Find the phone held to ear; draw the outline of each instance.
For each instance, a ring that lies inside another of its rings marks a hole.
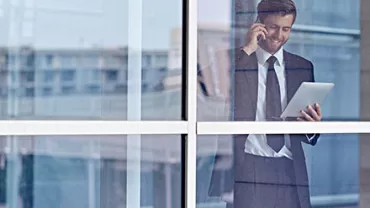
[[[259,16],[258,15],[255,21],[255,23],[261,23]],[[262,37],[262,35],[259,35],[257,36],[257,40],[259,43]]]

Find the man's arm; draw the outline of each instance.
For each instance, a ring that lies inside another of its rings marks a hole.
[[[300,121],[318,122],[322,120],[322,113],[321,106],[317,103],[316,102],[313,106],[309,105],[310,106],[307,106],[308,113],[307,113],[303,110],[300,112],[302,116],[303,117],[298,117],[297,120]],[[320,134],[305,134],[305,136],[302,140],[303,142],[311,145],[315,145],[320,136]],[[313,82],[315,81],[314,76],[314,71],[313,64],[310,62],[312,74],[311,81]]]

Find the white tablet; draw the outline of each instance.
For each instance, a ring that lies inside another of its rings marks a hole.
[[[310,105],[317,103],[321,105],[327,96],[334,86],[334,84],[332,83],[327,83],[307,82],[303,82],[290,101],[287,106],[284,110],[280,117],[280,118],[297,117],[302,117],[300,110],[304,110],[307,111],[307,106]]]

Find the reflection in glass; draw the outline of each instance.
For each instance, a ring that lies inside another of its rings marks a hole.
[[[104,119],[137,120],[181,120],[181,79],[182,71],[181,52],[176,56],[171,56],[173,45],[183,44],[177,41],[182,35],[182,2],[178,0],[162,0],[158,2],[143,0],[140,7],[135,7],[136,2],[120,1],[116,0],[110,1],[93,0],[88,3],[69,1],[24,1],[15,3],[9,0],[5,0],[1,5],[10,5],[1,8],[3,31],[0,35],[1,95],[1,119],[11,118],[16,119]],[[140,37],[140,48],[132,47],[129,37]],[[129,67],[129,61],[140,59],[142,63],[134,67]],[[133,76],[129,71],[145,73],[142,78]],[[140,30],[130,30],[131,24],[140,24]],[[134,112],[140,116],[134,118],[127,115]],[[133,18],[129,12],[134,11],[138,18]],[[22,27],[27,23],[28,27]],[[176,33],[172,31],[181,31]],[[140,88],[144,90],[135,90]]]
[[[334,3],[330,1],[323,2],[319,1],[310,1],[294,0],[297,8],[297,19],[293,26],[289,40],[284,46],[284,50],[303,57],[312,62],[314,66],[315,82],[333,82],[335,86],[322,105],[323,120],[327,121],[358,120],[368,120],[369,116],[366,110],[360,111],[360,103],[364,102],[366,96],[360,96],[362,91],[366,92],[366,82],[361,82],[360,78],[367,81],[368,75],[364,68],[360,69],[360,0],[348,2],[344,0]],[[223,121],[236,120],[232,115],[234,110],[233,104],[235,97],[235,72],[236,56],[233,49],[244,46],[246,39],[247,28],[256,21],[257,5],[260,1],[244,0],[236,0],[234,1],[221,1],[217,4],[212,3],[212,10],[210,10],[208,1],[198,2],[198,62],[199,66],[198,75],[198,119],[205,121]]]
[[[360,185],[367,188],[368,168],[367,162],[361,158],[366,158],[369,146],[369,135],[363,134],[322,134],[315,146],[302,143],[306,160],[306,165],[309,182],[308,183],[310,200],[312,207],[358,207],[360,198]],[[226,203],[233,202],[233,191],[235,183],[238,183],[238,177],[236,172],[244,167],[234,165],[237,159],[232,157],[237,157],[233,141],[246,137],[246,135],[215,135],[211,136],[199,136],[197,140],[197,203],[198,207],[203,207],[209,205],[213,207],[225,207]],[[221,197],[210,196],[215,192],[219,192]],[[361,194],[367,194],[367,189],[362,189]],[[233,182],[229,184],[229,178],[234,178]],[[254,172],[253,168],[250,168],[249,173]],[[277,186],[283,187],[287,185],[279,184]],[[279,172],[271,173],[269,174],[279,174]],[[265,160],[273,160],[271,157]],[[363,173],[360,179],[360,171]],[[359,145],[364,145],[361,149]],[[215,178],[220,179],[215,182]],[[254,184],[258,186],[258,181]],[[219,184],[219,186],[214,186],[214,184]],[[234,173],[229,171],[233,169]]]
[[[141,148],[129,145],[130,136],[24,136],[20,137],[8,136],[0,138],[0,207],[39,208],[45,208],[56,207],[60,208],[81,207],[89,208],[93,207],[110,208],[130,207],[127,197],[134,190],[139,190],[139,202],[141,207],[166,208],[181,208],[181,164],[181,143],[180,136],[170,135],[151,135],[149,136],[137,136],[141,141]],[[128,152],[129,148],[139,153],[139,158],[132,158]],[[127,174],[138,166],[140,171],[132,178]],[[138,178],[138,183],[131,183]]]

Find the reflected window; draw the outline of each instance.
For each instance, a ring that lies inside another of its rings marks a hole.
[[[151,60],[151,56],[149,55],[143,55],[142,59],[142,63],[144,67],[148,67],[151,66],[152,62]]]
[[[52,95],[53,91],[54,90],[50,87],[45,87],[43,88],[42,89],[42,95],[44,96],[48,96]]]
[[[46,54],[46,58],[45,56],[47,66],[52,66],[53,64],[53,62],[54,56],[50,54],[48,54],[47,56]]]
[[[47,83],[49,82],[53,82],[55,77],[55,72],[51,70],[46,70],[48,71],[44,71],[43,76],[43,81]]]
[[[159,66],[166,66],[167,64],[167,55],[157,55],[156,58],[156,65]]]
[[[100,79],[101,75],[101,71],[98,69],[93,69],[92,72],[92,80],[95,81],[99,81],[101,78]]]
[[[61,66],[63,67],[64,66],[69,66],[73,65],[73,67],[76,63],[76,57],[71,55],[64,55],[60,57]]]
[[[35,80],[35,73],[33,71],[29,71],[27,72],[23,72],[21,73],[22,79],[23,80],[25,80],[27,82],[34,82]]]
[[[86,88],[87,92],[89,93],[96,94],[101,92],[101,88],[100,85],[88,85]]]
[[[62,70],[61,73],[61,80],[64,81],[74,81],[76,72],[75,70]]]
[[[118,71],[116,70],[107,70],[106,73],[106,80],[109,81],[117,81],[118,77]]]
[[[35,89],[33,88],[26,88],[25,91],[25,95],[24,93],[25,97],[34,97],[35,93]]]
[[[10,65],[14,65],[15,63],[15,61],[16,59],[14,54],[9,54],[8,57],[8,62]]]
[[[61,93],[65,95],[68,95],[74,93],[76,89],[75,88],[74,86],[63,86],[61,89]]]
[[[124,84],[120,84],[116,86],[115,91],[119,93],[127,93],[127,85]]]

